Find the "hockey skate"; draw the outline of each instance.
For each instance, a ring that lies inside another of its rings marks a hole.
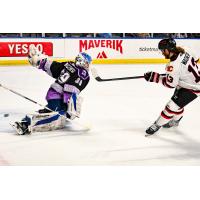
[[[147,134],[144,136],[149,136],[154,134],[156,132],[162,127],[158,125],[157,125],[155,121],[154,124],[149,127],[146,131]]]
[[[18,135],[32,134],[31,133],[31,131],[29,130],[27,122],[26,122],[20,121],[22,122],[16,122],[13,124],[10,125],[14,128]]]
[[[182,117],[178,120],[174,120],[174,119],[171,120],[166,124],[161,127],[166,128],[177,127],[178,126],[180,121],[182,118]]]
[[[40,115],[41,114],[50,113],[54,111],[51,110],[46,108],[44,108],[37,111]]]

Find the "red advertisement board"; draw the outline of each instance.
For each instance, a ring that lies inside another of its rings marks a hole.
[[[38,49],[44,53],[49,56],[53,56],[53,43],[49,42],[0,42],[0,57],[26,57],[28,53],[29,46],[32,44],[36,46]]]
[[[105,51],[101,51],[98,53],[96,58],[108,58],[106,51],[108,49],[112,49],[121,53],[122,55],[123,53],[123,40],[114,39],[110,40],[112,39],[91,39],[87,40],[79,40],[79,52],[86,51],[92,48],[94,49],[101,48],[105,48]]]

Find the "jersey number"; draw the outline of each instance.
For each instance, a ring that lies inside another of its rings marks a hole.
[[[167,75],[167,80],[169,83],[173,83],[173,77],[172,77],[169,75]]]
[[[198,71],[198,67],[193,57],[191,60],[192,65],[189,65],[188,67],[188,71],[192,73],[193,74],[195,78],[195,82],[198,83],[200,80],[200,72]]]
[[[60,84],[64,84],[70,77],[69,73],[65,72],[67,73],[63,72],[61,72],[61,74],[59,78],[58,77],[58,81]]]
[[[82,80],[79,78],[78,77],[75,81],[75,83],[77,83],[80,87],[82,84]]]

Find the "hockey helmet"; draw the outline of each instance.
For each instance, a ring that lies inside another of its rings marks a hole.
[[[176,48],[176,43],[174,39],[173,38],[169,38],[167,39],[163,39],[159,42],[158,47],[159,50],[163,50],[166,49],[171,50],[175,50]]]
[[[84,52],[80,52],[75,59],[75,61],[76,65],[84,68],[89,68],[90,63],[91,65],[92,60],[91,56],[88,54]]]

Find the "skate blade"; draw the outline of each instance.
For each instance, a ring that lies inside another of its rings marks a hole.
[[[156,136],[156,134],[145,134],[145,137],[151,137]]]
[[[17,135],[24,135],[24,133],[18,129],[16,124],[14,123],[9,123],[14,130],[16,131]]]

